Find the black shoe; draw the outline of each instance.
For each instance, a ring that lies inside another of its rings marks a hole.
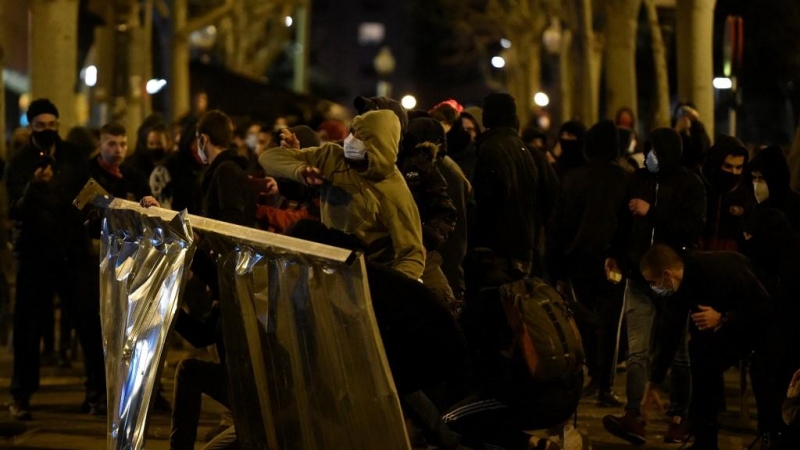
[[[618,438],[625,440],[637,446],[646,444],[646,434],[645,423],[637,416],[633,413],[627,412],[622,416],[618,416],[608,415],[603,418],[603,424],[607,431]]]
[[[33,420],[28,400],[14,400],[9,406],[9,411],[11,415],[15,420],[22,421],[29,421]]]
[[[621,400],[611,389],[607,391],[599,392],[596,404],[601,407],[614,407],[616,408],[621,407],[625,404]]]

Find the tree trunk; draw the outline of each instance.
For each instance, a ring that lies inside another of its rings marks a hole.
[[[111,117],[112,100],[114,96],[115,79],[115,62],[116,34],[114,9],[110,3],[105,5],[102,13],[106,25],[95,28],[94,60],[97,71],[97,81],[92,93],[93,101],[92,121],[95,125],[109,122]]]
[[[573,80],[573,55],[571,51],[572,41],[572,32],[565,28],[562,33],[561,50],[559,57],[559,76],[560,81],[559,85],[561,101],[561,123],[571,120],[573,116],[573,83],[570,81]]]
[[[31,0],[29,4],[31,19],[29,37],[30,47],[31,99],[48,98],[59,108],[60,115],[59,119],[61,133],[65,134],[77,124],[77,118],[75,88],[77,80],[76,66],[77,54],[77,36],[78,0]]]
[[[7,160],[6,137],[6,128],[5,87],[3,75],[4,61],[4,43],[2,37],[2,33],[0,33],[0,158]],[[0,24],[5,23],[4,10],[4,6],[3,2],[0,2]]]
[[[714,11],[716,0],[677,0],[677,21],[678,88],[680,100],[694,102],[709,136],[714,136],[714,95],[712,83],[713,77],[713,31]]]
[[[655,0],[645,0],[646,10],[652,38],[651,44],[654,62],[654,70],[656,93],[655,111],[653,119],[653,128],[664,127],[668,127],[671,125],[670,114],[670,102],[668,72],[666,52],[657,11]]]
[[[593,12],[591,0],[581,0],[580,13],[579,40],[574,48],[577,53],[579,62],[579,69],[575,73],[576,78],[574,82],[577,87],[576,91],[578,94],[575,98],[575,112],[580,120],[586,124],[596,123],[599,111],[599,89],[601,54],[598,53],[598,47],[593,27]]]
[[[293,90],[299,94],[306,94],[308,91],[308,65],[310,50],[310,23],[311,13],[310,15],[311,2],[307,1],[299,1],[295,10],[296,44],[294,48],[294,67]]]
[[[607,21],[605,33],[606,39],[605,59],[606,107],[606,117],[613,118],[621,108],[627,107],[637,113],[637,85],[635,61],[638,16],[642,0],[619,0],[606,3],[606,15]]]
[[[173,0],[173,7],[172,16],[173,20],[172,77],[167,86],[172,95],[171,99],[173,120],[179,119],[190,111],[191,104],[190,95],[190,73],[189,69],[190,59],[188,36],[186,32],[188,9],[187,0]]]

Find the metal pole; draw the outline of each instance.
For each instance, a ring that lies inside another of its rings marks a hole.
[[[296,42],[294,48],[294,72],[293,89],[296,93],[305,94],[308,92],[308,78],[309,40],[310,4],[305,1],[300,1],[296,9],[294,21],[296,25]]]

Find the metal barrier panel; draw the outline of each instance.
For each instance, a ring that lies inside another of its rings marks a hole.
[[[173,303],[164,301],[174,290],[129,289],[136,286],[125,273],[148,273],[154,285],[170,278],[178,288],[191,257],[192,228],[202,236],[201,246],[210,246],[217,256],[221,308],[229,378],[229,390],[240,446],[246,449],[410,449],[398,399],[372,309],[363,258],[348,251],[193,216],[182,222],[173,212],[156,209],[144,210],[134,203],[114,199],[108,209],[104,239],[102,274],[103,313],[109,386],[109,449],[142,449],[147,408],[163,342],[177,306],[177,292]],[[153,321],[138,320],[150,327],[124,328],[126,314],[145,311],[164,312],[159,329],[160,342],[154,339]],[[151,258],[136,258],[131,250],[145,251],[151,244],[107,244],[115,235],[131,241],[164,242],[163,236],[175,234],[174,246],[153,245]],[[149,292],[149,308],[133,305],[139,292]],[[152,358],[135,360],[136,353],[129,349],[150,348]],[[177,251],[177,240],[183,243],[183,253]],[[117,411],[129,414],[115,419]],[[137,335],[129,334],[137,330],[149,330]],[[137,411],[134,422],[129,411]]]
[[[100,308],[106,364],[106,375],[108,391],[108,449],[121,450],[141,449],[144,445],[147,414],[155,379],[158,375],[159,363],[169,329],[177,309],[184,278],[193,253],[191,229],[179,215],[169,222],[159,217],[149,217],[135,210],[111,208],[107,210],[102,232],[100,272],[101,303]]]

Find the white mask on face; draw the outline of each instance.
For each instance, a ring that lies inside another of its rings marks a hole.
[[[366,148],[364,142],[354,137],[351,132],[347,137],[344,142],[344,153],[346,158],[353,160],[364,160],[366,153]]]
[[[203,164],[208,164],[208,157],[206,152],[206,148],[207,144],[202,146],[201,141],[202,143],[202,138],[198,138],[197,143],[198,155]]]
[[[246,138],[246,145],[250,151],[255,151],[258,143],[258,135],[253,133],[254,134],[248,134]]]
[[[760,204],[769,198],[769,189],[767,183],[763,180],[759,180],[753,182],[755,196],[758,204]]]

